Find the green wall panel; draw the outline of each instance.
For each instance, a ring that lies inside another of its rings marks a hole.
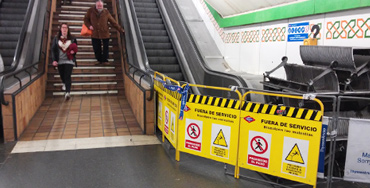
[[[366,7],[370,7],[370,0],[308,0],[301,2],[273,8],[256,12],[230,17],[222,18],[215,9],[206,2],[206,4],[215,19],[221,28],[245,25],[273,21],[278,20],[312,15],[345,10]]]

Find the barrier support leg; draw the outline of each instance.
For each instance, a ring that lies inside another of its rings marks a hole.
[[[162,131],[162,140],[163,144],[165,141],[165,137]]]
[[[239,179],[239,168],[237,164],[235,167],[234,178]]]
[[[176,148],[175,160],[179,162],[180,160],[180,151],[177,149]]]

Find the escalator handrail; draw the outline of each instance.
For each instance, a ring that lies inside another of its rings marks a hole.
[[[128,77],[132,78],[133,81],[137,82],[135,79],[135,73],[138,72],[142,73],[144,76],[140,76],[140,79],[138,84],[142,87],[141,82],[142,79],[145,75],[145,77],[149,78],[150,94],[150,96],[146,99],[149,101],[151,101],[153,99],[154,87],[154,80],[152,75],[146,71],[138,67],[131,63],[126,59],[128,61],[126,61],[129,66],[129,67],[127,70],[124,66],[125,73]],[[122,40],[125,37],[124,34],[121,33],[121,38],[122,47],[125,46],[125,40]],[[120,49],[122,50],[125,57],[127,57],[126,52],[124,49]],[[130,73],[131,68],[134,68],[134,71],[132,72],[132,76]],[[125,67],[125,62],[124,65]]]
[[[12,76],[17,79],[18,79],[20,86],[20,90],[24,87],[29,85],[34,81],[41,77],[45,72],[45,65],[47,60],[46,57],[46,52],[47,47],[42,45],[46,42],[46,46],[49,37],[47,33],[47,37],[42,37],[40,53],[39,61],[38,61],[20,69],[13,72],[9,72],[4,74],[0,77],[0,103],[6,106],[10,103],[9,102],[5,100],[4,94],[5,90],[5,83],[4,83],[6,79]],[[46,31],[48,30],[44,28],[49,28],[50,22],[49,23],[49,18],[51,11],[51,2],[50,5],[46,11],[44,16],[43,29],[42,31]],[[15,76],[20,73],[21,73],[24,72],[28,73],[29,77],[29,82],[23,85],[21,79]],[[33,79],[31,73],[26,70],[30,69],[31,68],[36,69],[37,73],[35,77]],[[42,71],[40,73],[39,68],[34,67],[37,65],[42,67]],[[49,16],[46,15],[48,14]]]
[[[25,14],[24,21],[21,29],[20,36],[17,43],[14,56],[13,61],[10,68],[1,72],[1,74],[5,74],[14,71],[18,66],[20,57],[24,44],[24,42],[29,24],[31,18],[31,14],[35,3],[35,0],[30,0],[28,4],[27,10]]]
[[[127,53],[126,49],[123,49],[127,46],[125,38],[125,33],[120,33],[121,44],[122,48],[122,54],[126,57],[126,61],[129,66],[127,70],[125,67],[124,68],[125,73],[128,77],[132,78],[133,81],[137,82],[135,79],[135,73],[139,71],[143,75],[149,79],[150,91],[150,96],[146,99],[149,101],[151,101],[153,97],[154,89],[154,80],[152,74],[151,74],[145,70],[143,70],[132,63],[128,57],[127,59]],[[144,54],[146,54],[143,41],[141,35],[140,36],[139,41],[141,41],[142,45],[143,48],[139,49],[142,50],[142,57],[144,62],[145,62],[145,65],[148,65],[148,59],[146,55],[143,55]],[[143,77],[144,76],[140,76],[139,84],[142,88],[141,81]],[[118,0],[119,6],[119,10],[123,10],[121,6],[122,5]],[[134,69],[134,70],[131,77],[130,72],[130,71],[133,67]],[[136,30],[140,30],[139,28],[135,26]],[[119,19],[122,26],[122,19],[121,21],[119,16]],[[132,5],[131,8],[131,12],[133,12],[132,9]],[[124,62],[123,65],[126,66],[126,65]],[[123,11],[126,12],[128,15],[127,11]],[[121,12],[117,13],[120,14],[121,14]]]
[[[5,100],[4,96],[5,86],[4,81],[8,78],[12,76],[14,76],[22,72],[24,72],[28,73],[30,77],[30,83],[32,80],[32,74],[28,72],[27,71],[27,69],[33,68],[37,70],[38,72],[38,68],[37,68],[33,66],[39,65],[40,61],[34,63],[16,71],[8,73],[0,77],[0,95],[1,95],[0,99],[2,104],[7,106],[9,103],[9,102]],[[43,71],[38,73],[35,79],[36,79],[42,75],[44,74],[45,70],[45,66],[44,66],[46,59],[45,60],[46,55],[47,54],[43,52],[44,58],[44,64],[42,65],[43,69]],[[22,87],[22,81],[19,81],[20,87],[21,89]],[[15,77],[16,78],[19,80],[19,78]]]
[[[137,33],[138,47],[141,53],[141,57],[143,61],[146,70],[147,70],[150,72],[155,72],[150,68],[149,63],[148,57],[147,57],[145,48],[141,32],[139,25],[139,22],[137,18],[136,11],[134,6],[133,1],[129,0],[129,4],[131,15],[132,18],[135,31],[135,33]]]
[[[213,70],[209,68],[209,66],[205,63],[203,58],[199,58],[200,60],[200,61],[204,67],[204,69],[206,72],[207,73],[224,77],[227,77],[234,80],[238,83],[238,81],[240,85],[237,87],[242,87],[246,88],[247,86],[247,84],[244,79],[239,76],[226,73],[218,71]],[[171,2],[173,3],[175,10],[181,21],[185,29],[184,32],[186,32],[188,36],[191,36],[191,33],[186,22],[185,22],[184,18],[180,12],[180,11],[177,4],[172,1]],[[195,50],[199,57],[202,57],[197,43],[195,42],[193,37],[189,37],[191,43],[194,50]]]

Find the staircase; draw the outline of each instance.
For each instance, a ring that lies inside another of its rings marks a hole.
[[[65,22],[69,24],[71,34],[77,38],[78,48],[78,52],[76,56],[77,62],[77,67],[74,67],[72,75],[72,80],[71,95],[96,94],[123,94],[124,92],[123,75],[120,54],[120,50],[118,44],[117,33],[115,28],[111,28],[111,37],[109,45],[109,59],[110,65],[93,65],[96,61],[94,54],[90,37],[82,37],[80,34],[84,16],[89,8],[95,5],[95,0],[73,0],[72,4],[64,5],[63,4],[55,11],[53,19],[53,37],[57,34],[60,23]],[[47,88],[47,95],[63,95],[66,93],[61,89],[62,83],[56,68],[51,65],[52,61],[50,57],[49,62]],[[112,10],[112,4],[110,0],[104,0],[104,7],[110,11],[113,17],[115,17]]]
[[[141,32],[149,63],[150,67],[154,70],[163,73],[172,78],[180,81],[184,81],[184,77],[182,71],[170,40],[157,5],[155,0],[133,0],[135,9],[137,16]]]
[[[0,53],[3,59],[5,68],[6,69],[10,68],[15,54],[16,47],[18,42],[24,19],[28,6],[29,0],[3,0],[0,9]]]

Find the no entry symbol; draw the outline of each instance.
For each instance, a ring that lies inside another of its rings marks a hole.
[[[250,144],[251,148],[254,152],[258,154],[262,154],[266,152],[268,148],[268,144],[265,138],[264,138],[260,136],[256,136],[254,137],[253,137]]]
[[[200,129],[198,125],[194,123],[192,123],[188,125],[187,130],[187,134],[188,134],[190,138],[195,139],[197,139],[199,137],[200,133]]]
[[[165,114],[165,122],[168,126],[169,120],[169,113],[166,109]]]

